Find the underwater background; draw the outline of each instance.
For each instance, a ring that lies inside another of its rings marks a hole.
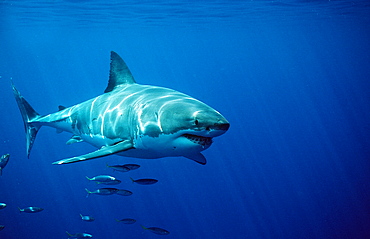
[[[10,159],[0,178],[0,201],[8,205],[0,211],[1,239],[68,238],[66,231],[72,234],[86,232],[97,238],[249,238],[370,238],[370,5],[368,1],[117,1],[4,1],[0,2],[0,155],[10,153]],[[11,89],[11,81],[39,114],[56,113],[59,104],[68,107],[102,94],[108,82],[110,53],[113,49],[124,59],[138,83],[168,87],[188,94],[219,110],[231,123],[228,133],[214,139],[213,145],[203,152],[209,162],[204,166],[182,157],[149,160],[111,156],[68,165],[51,165],[54,161],[91,152],[96,148],[86,143],[66,144],[72,135],[65,132],[57,134],[55,128],[43,127],[39,132],[29,159],[26,154],[26,143],[23,123]],[[112,175],[123,181],[117,187],[133,191],[129,197],[91,195],[87,198],[85,189],[94,190],[100,187],[85,178],[102,174]],[[125,173],[114,171],[105,165],[137,163],[141,168]],[[158,183],[148,186],[133,184],[129,178],[158,178]],[[44,211],[34,214],[20,213],[18,209],[28,206],[43,207]],[[139,226],[164,228],[170,235],[157,235]],[[137,222],[129,225],[114,220],[133,217]],[[81,220],[80,214],[93,216],[96,221],[86,222]]]

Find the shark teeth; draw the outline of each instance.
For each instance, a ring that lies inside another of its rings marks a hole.
[[[183,136],[188,139],[194,143],[204,146],[207,146],[212,144],[212,139],[213,138],[200,136],[188,134],[184,134]]]

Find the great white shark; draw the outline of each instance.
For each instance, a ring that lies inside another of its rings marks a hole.
[[[12,83],[13,92],[22,116],[26,133],[27,145],[27,156],[29,157],[38,130],[43,126],[49,126],[55,128],[59,131],[66,131],[72,133],[72,137],[67,143],[84,141],[98,148],[96,151],[82,155],[57,161],[52,164],[67,164],[115,154],[123,156],[150,159],[177,156],[183,156],[202,164],[206,164],[206,158],[200,153],[211,146],[213,138],[223,134],[229,129],[229,122],[219,112],[202,102],[183,93],[167,88],[149,85],[137,84],[123,59],[116,53],[112,51],[111,56],[109,81],[104,93],[94,98],[67,108],[60,106],[58,112],[42,116],[38,114],[19,92]]]

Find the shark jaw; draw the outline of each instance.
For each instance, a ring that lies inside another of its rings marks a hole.
[[[196,144],[198,144],[204,147],[208,146],[207,147],[207,148],[210,147],[213,142],[211,137],[206,137],[195,135],[189,134],[185,134],[181,137],[184,137],[191,141],[192,142]]]
[[[213,142],[213,138],[219,136],[223,134],[227,131],[229,127],[229,123],[224,123],[216,126],[217,130],[211,128],[210,126],[206,127],[206,130],[202,131],[192,131],[183,134],[179,137],[183,137],[187,139],[193,143],[201,146],[205,149],[209,148],[212,144]]]
[[[120,155],[132,157],[145,158],[151,159],[172,156],[172,157],[181,156],[191,159],[201,164],[205,164],[207,159],[200,153],[209,148],[213,142],[213,138],[223,134],[227,130],[217,130],[209,131],[205,130],[201,131],[193,130],[181,130],[177,132],[169,134],[161,134],[155,137],[153,137],[146,135],[139,135],[134,142],[134,146],[135,150],[130,150],[120,153]]]
[[[220,123],[220,122],[211,126],[202,127],[205,129],[201,131],[195,131],[183,134],[182,137],[184,137],[194,143],[200,145],[205,149],[210,147],[213,142],[213,137],[215,137],[219,136],[223,134],[227,131],[229,127],[229,123],[225,120],[225,121]]]

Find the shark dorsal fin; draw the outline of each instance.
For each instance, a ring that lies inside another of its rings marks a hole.
[[[110,72],[108,85],[104,92],[105,93],[109,92],[115,89],[117,86],[127,84],[132,84],[136,83],[129,69],[126,64],[123,60],[116,52],[112,51],[111,52]]]

